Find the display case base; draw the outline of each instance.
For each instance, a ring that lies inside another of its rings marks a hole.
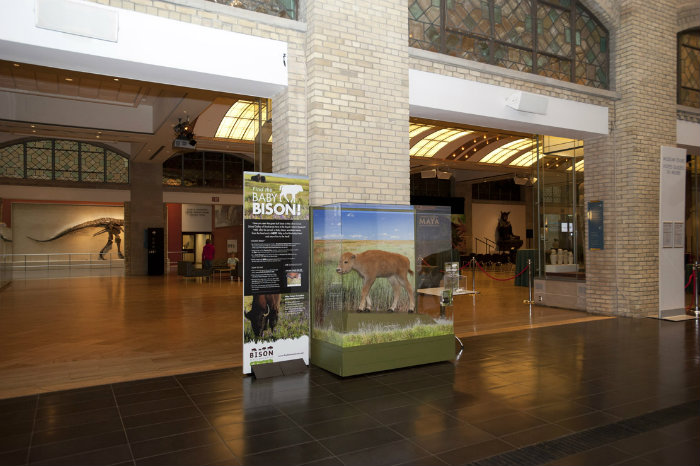
[[[439,336],[343,348],[318,339],[311,339],[311,363],[328,371],[343,377],[394,369],[455,359],[455,338],[453,334]]]

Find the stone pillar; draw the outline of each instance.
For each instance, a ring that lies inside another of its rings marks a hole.
[[[131,201],[125,204],[124,214],[125,220],[125,271],[127,275],[147,275],[148,271],[147,265],[148,261],[145,236],[147,228],[165,227],[163,204],[162,169],[162,163],[141,163],[131,162],[130,182],[131,186]]]
[[[271,107],[273,138],[272,171],[276,173],[294,174],[303,175],[307,174],[307,142],[305,78],[306,70],[306,63],[305,50],[296,44],[289,42],[288,47],[287,67],[288,71],[288,85],[285,90],[271,99]]]
[[[611,114],[613,124],[610,136],[585,140],[586,200],[604,200],[605,251],[587,251],[587,308],[591,312],[641,317],[658,311],[659,171],[661,145],[674,146],[676,137],[676,75],[676,4],[672,1],[621,0],[621,13],[615,53],[616,89],[621,95]]]
[[[410,204],[410,180],[409,176],[408,35],[406,3],[387,0],[360,0],[352,2],[337,0],[308,0],[306,4],[307,35],[306,46],[306,101],[308,173],[310,177],[311,203],[317,205],[339,202],[356,202]]]

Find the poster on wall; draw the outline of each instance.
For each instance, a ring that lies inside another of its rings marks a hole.
[[[242,213],[242,205],[214,205],[215,213],[214,219],[215,228],[221,228],[241,225]]]
[[[243,346],[243,373],[250,374],[252,365],[302,359],[309,365],[309,177],[255,172],[244,172],[244,228],[243,249],[244,253]]]

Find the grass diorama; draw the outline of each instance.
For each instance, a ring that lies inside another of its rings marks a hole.
[[[453,333],[453,321],[446,319],[436,319],[434,324],[426,324],[416,321],[413,325],[406,327],[378,325],[371,325],[361,326],[356,332],[340,332],[336,330],[331,326],[327,328],[314,327],[312,333],[312,337],[342,347],[351,347],[416,339],[432,337],[444,335],[449,335]]]
[[[395,314],[400,314],[394,323],[382,322],[367,322],[354,329],[344,328],[344,313],[356,313],[361,297],[362,279],[355,271],[342,275],[337,273],[338,262],[343,252],[358,253],[374,249],[401,254],[409,258],[411,265],[411,270],[415,271],[413,248],[413,241],[397,240],[315,240],[313,244],[313,255],[314,267],[312,279],[313,296],[312,311],[315,319],[311,337],[342,347],[360,346],[370,344],[383,343],[444,335],[453,333],[453,321],[442,319],[427,324],[425,319],[398,319],[406,316],[409,304],[407,292],[401,287],[400,291],[401,295]],[[370,314],[359,314],[358,317],[366,316],[371,317],[376,313],[383,313],[390,308],[393,300],[393,289],[387,278],[377,278],[370,291],[372,310]],[[408,278],[415,292],[415,277],[409,274]]]

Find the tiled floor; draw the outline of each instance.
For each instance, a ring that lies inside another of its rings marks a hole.
[[[262,380],[242,376],[239,368],[115,384],[0,400],[0,465],[50,464],[91,465],[125,464],[148,465],[305,464],[356,465],[425,464],[530,464],[581,465],[590,464],[679,465],[700,463],[700,326],[697,321],[676,322],[621,318],[465,338],[465,348],[456,361],[342,379],[312,366],[306,374]]]

